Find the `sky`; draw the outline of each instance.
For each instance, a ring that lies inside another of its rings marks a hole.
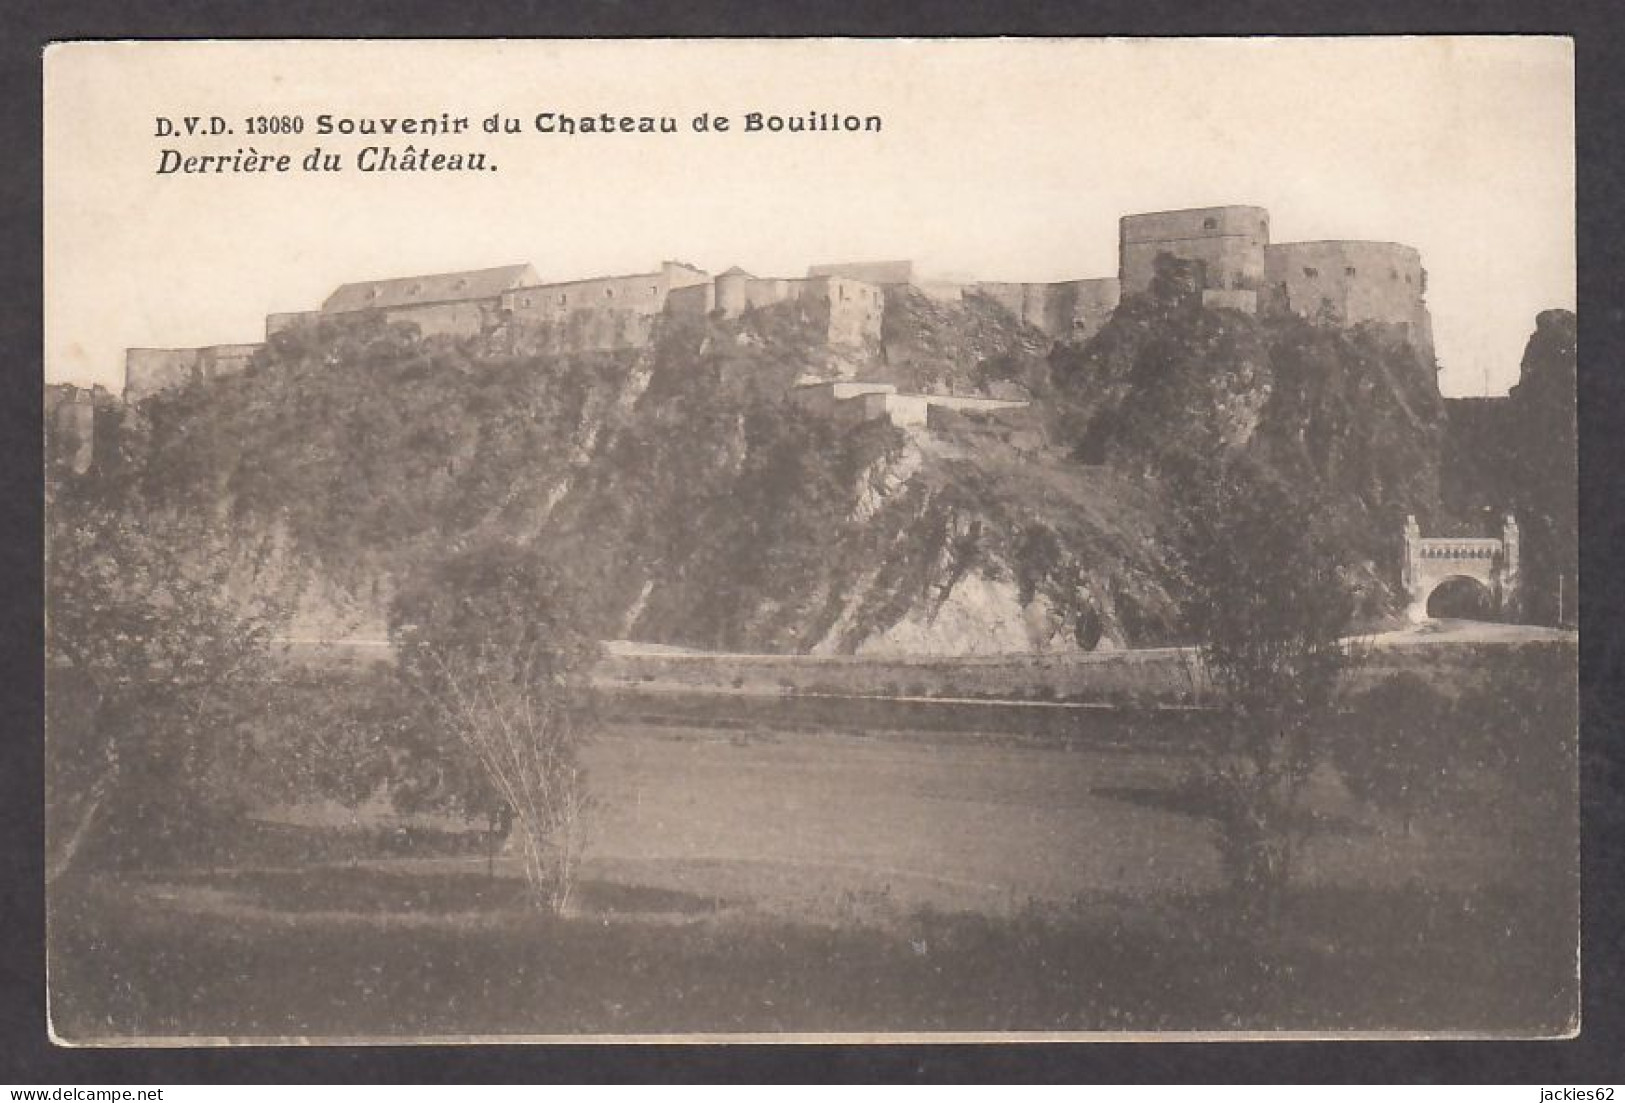
[[[1350,238],[1404,242],[1422,251],[1445,394],[1505,393],[1540,309],[1575,306],[1573,67],[1571,43],[1555,38],[1218,39],[1214,40],[241,42],[68,44],[47,52],[45,101],[46,379],[122,388],[124,349],[260,341],[266,312],[314,309],[340,282],[531,261],[545,281],[647,271],[672,258],[718,272],[737,264],[758,275],[800,275],[814,262],[911,258],[921,270],[995,280],[1044,281],[1116,275],[1117,220],[1124,213],[1232,204],[1267,207],[1274,241]],[[161,152],[290,154],[295,166],[316,146],[342,157],[341,173],[158,174]],[[412,143],[446,153],[484,151],[496,170],[473,173],[359,173],[353,161],[363,146]],[[470,134],[427,138],[316,136],[316,118],[435,117],[469,117]],[[533,129],[537,113],[595,114],[675,116],[680,134],[546,135]],[[739,131],[746,113],[881,115],[880,133],[748,134]],[[235,133],[211,137],[157,137],[157,119],[220,115]],[[300,135],[248,135],[249,116],[302,117]],[[484,135],[480,122],[495,113],[520,120],[523,134]],[[695,133],[690,120],[701,113],[735,120],[729,133]]]

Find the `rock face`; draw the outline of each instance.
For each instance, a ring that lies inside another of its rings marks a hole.
[[[1248,451],[1292,485],[1326,503],[1345,551],[1345,565],[1365,618],[1380,618],[1400,603],[1398,535],[1408,513],[1430,520],[1438,514],[1439,457],[1444,414],[1433,364],[1384,326],[1345,327],[1291,316],[1257,317],[1235,310],[1206,308],[1171,270],[1146,294],[1128,296],[1096,338],[1081,349],[1058,349],[1052,368],[1058,417],[1080,460],[1152,477],[1193,454]]]
[[[1446,399],[1447,419],[1441,474],[1442,521],[1435,529],[1443,535],[1493,536],[1507,512],[1515,514],[1522,532],[1522,619],[1534,624],[1571,624],[1576,616],[1578,499],[1576,402],[1577,324],[1574,313],[1551,309],[1538,314],[1522,360],[1519,381],[1508,396]]]
[[[905,288],[890,289],[881,344],[835,357],[800,304],[790,302],[745,313],[662,319],[647,349],[528,356],[366,319],[276,334],[250,370],[154,396],[123,430],[121,470],[156,508],[213,510],[231,516],[250,555],[306,574],[308,623],[379,624],[395,581],[450,547],[492,536],[522,541],[564,567],[584,592],[599,635],[718,650],[823,653],[1057,651],[1166,643],[1176,634],[1158,538],[1163,509],[1157,466],[1170,451],[1199,440],[1262,450],[1347,499],[1351,533],[1388,531],[1371,519],[1422,511],[1435,476],[1437,392],[1374,337],[1133,295],[1087,347],[1058,347],[985,296],[944,303]],[[1032,399],[1019,426],[968,415],[910,436],[881,421],[842,425],[795,407],[790,385],[807,378],[859,377],[918,391]],[[1384,600],[1380,547],[1351,538],[1351,564],[1371,578],[1375,604]]]

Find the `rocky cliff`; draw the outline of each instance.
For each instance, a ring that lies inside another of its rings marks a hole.
[[[1372,612],[1388,601],[1380,541],[1369,536],[1428,503],[1435,470],[1438,393],[1409,359],[1364,336],[1143,297],[1129,300],[1089,346],[1048,353],[1048,343],[989,299],[942,302],[905,289],[892,293],[880,348],[833,355],[792,302],[732,319],[663,319],[649,348],[626,352],[523,357],[477,343],[421,338],[409,327],[369,319],[276,335],[247,372],[152,397],[127,419],[117,449],[87,477],[134,479],[151,508],[208,510],[228,519],[265,568],[304,583],[300,633],[379,633],[395,579],[444,549],[492,534],[525,542],[568,568],[588,595],[599,635],[720,650],[836,653],[1041,651],[1166,643],[1174,622],[1157,541],[1163,506],[1158,465],[1167,449],[1199,438],[1264,450],[1345,499],[1353,569],[1368,586]],[[883,421],[846,425],[801,411],[788,396],[792,382],[806,376],[875,378],[911,390],[1033,398],[1022,418],[964,416],[929,432],[906,433]]]

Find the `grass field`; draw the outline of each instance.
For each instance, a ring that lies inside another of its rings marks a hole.
[[[960,732],[860,733],[613,723],[587,751],[596,808],[582,888],[569,915],[552,919],[527,912],[515,864],[500,856],[489,870],[478,846],[370,832],[264,824],[217,849],[211,865],[82,874],[51,897],[51,984],[54,1027],[63,1038],[666,1033],[1249,1029],[1482,1031],[1545,1035],[1566,1029],[1573,1001],[1573,888],[1562,856],[1570,822],[1539,804],[1509,805],[1499,784],[1457,784],[1419,816],[1410,831],[1352,801],[1329,772],[1310,786],[1310,839],[1281,928],[1268,936],[1238,928],[1217,869],[1209,824],[1182,794],[1190,757],[1167,749]]]

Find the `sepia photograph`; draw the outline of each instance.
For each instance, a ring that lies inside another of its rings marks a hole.
[[[49,1036],[59,1046],[630,1041],[753,1042],[1574,1038],[1581,1028],[1574,57],[1567,37],[59,41],[44,55],[45,874]]]

